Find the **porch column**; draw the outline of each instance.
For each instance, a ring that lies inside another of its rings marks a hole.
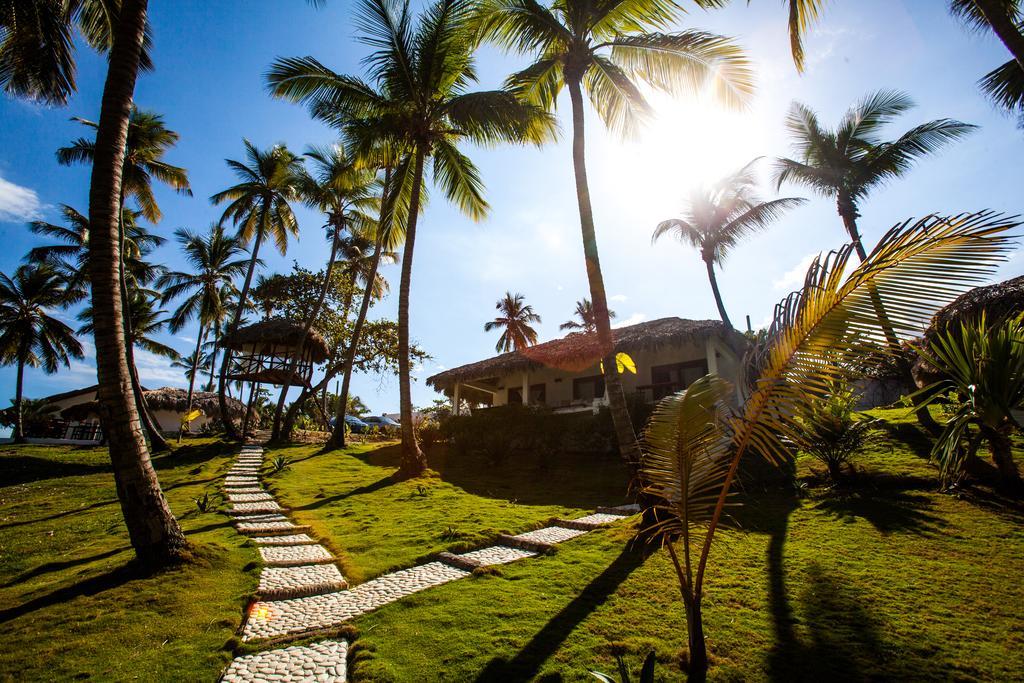
[[[717,356],[716,351],[717,347],[712,337],[708,337],[706,341],[706,356],[708,371],[711,374],[718,375]]]
[[[461,385],[457,381],[454,386],[453,393],[453,415],[459,417],[460,413]]]
[[[523,381],[522,392],[522,402],[523,406],[529,406],[529,376],[528,372],[524,372],[522,380]]]

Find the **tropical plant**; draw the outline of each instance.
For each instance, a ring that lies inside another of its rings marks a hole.
[[[785,211],[807,201],[799,198],[786,198],[764,201],[756,195],[757,181],[753,170],[754,160],[738,171],[723,179],[712,187],[695,189],[691,194],[684,218],[669,219],[658,224],[652,236],[652,242],[669,233],[699,250],[706,267],[709,280],[719,313],[725,326],[732,327],[718,286],[715,269],[741,241],[758,231],[765,229]]]
[[[360,231],[373,230],[373,220],[364,211],[372,208],[376,200],[374,193],[374,174],[358,166],[340,144],[329,148],[311,148],[306,154],[316,167],[315,175],[303,170],[297,181],[299,193],[307,204],[323,212],[327,219],[325,226],[326,235],[331,244],[320,295],[306,317],[297,345],[298,353],[290,368],[288,376],[282,387],[277,404],[272,429],[271,441],[275,442],[280,438],[281,422],[287,393],[310,331],[319,314],[331,286],[331,275],[340,252],[346,259],[341,268],[354,282],[361,275],[367,275],[367,263],[363,256],[363,247],[369,245],[369,240],[359,240]],[[375,271],[370,277],[370,286],[379,285]],[[350,301],[343,316],[348,320]],[[350,233],[346,239],[343,233]]]
[[[979,83],[982,90],[995,102],[1009,112],[1014,112],[1019,116],[1020,125],[1024,126],[1024,29],[1024,5],[1018,0],[949,0],[950,12],[970,28],[979,32],[990,30],[996,35],[1011,54],[1011,59],[984,76]]]
[[[634,472],[639,462],[639,447],[629,414],[621,382],[611,358],[614,348],[585,162],[584,91],[603,122],[617,134],[633,135],[651,109],[638,83],[677,95],[710,89],[719,99],[731,105],[743,105],[753,92],[753,75],[740,49],[723,36],[692,30],[664,33],[682,12],[676,3],[657,0],[621,3],[593,3],[580,0],[561,0],[548,7],[534,0],[482,0],[478,14],[478,37],[505,49],[528,54],[537,61],[506,79],[507,86],[528,102],[551,111],[563,86],[570,92],[573,138],[572,152],[585,262],[599,345],[605,361],[605,384],[621,454]]]
[[[198,375],[207,371],[212,358],[209,354],[200,351],[185,356],[181,356],[171,363],[171,367],[181,370],[186,378],[191,384]]]
[[[638,683],[654,683],[654,678],[656,659],[655,653],[652,649],[645,658],[642,667],[638,681]],[[617,683],[631,683],[632,680],[629,669],[622,655],[615,654],[619,678]],[[603,683],[616,683],[615,679],[604,673],[592,670],[588,672],[595,678]]]
[[[531,305],[525,305],[523,294],[506,292],[505,296],[497,301],[495,307],[500,312],[495,319],[484,324],[484,330],[488,332],[497,329],[503,329],[495,347],[496,351],[501,352],[517,351],[537,343],[538,335],[530,323],[541,323],[541,316],[535,313]]]
[[[579,331],[589,333],[595,333],[597,325],[594,308],[590,300],[584,297],[581,301],[577,301],[574,313],[576,319],[571,319],[563,323],[559,327],[560,330],[568,330]],[[616,311],[608,310],[607,313],[610,320],[617,317]]]
[[[64,281],[53,269],[45,265],[28,264],[17,267],[12,276],[0,273],[0,365],[16,365],[13,438],[15,443],[24,443],[23,396],[25,367],[42,367],[47,374],[54,374],[61,365],[70,366],[70,358],[83,358],[83,348],[70,327],[51,314],[52,309],[65,307],[69,297]]]
[[[932,456],[940,465],[944,481],[948,486],[958,483],[962,477],[964,463],[974,456],[982,441],[987,443],[1003,484],[1012,490],[1020,491],[1022,486],[1020,474],[1014,460],[1010,435],[1015,431],[1024,429],[1014,412],[1024,406],[1024,319],[1018,318],[989,322],[984,314],[979,318],[949,325],[937,333],[920,352],[923,359],[944,377],[918,394],[926,405],[951,392],[959,399],[953,403],[953,411],[932,451]]]
[[[76,25],[87,44],[100,53],[108,53],[112,46],[114,31],[119,24],[120,3],[101,0],[3,0],[0,4],[0,87],[9,94],[54,105],[64,105],[76,88],[76,68],[74,50],[74,36]],[[149,52],[148,28],[143,37],[143,48],[140,58],[140,68],[147,70],[152,68]]]
[[[64,225],[51,224],[45,221],[33,221],[27,225],[33,234],[50,238],[58,243],[31,248],[27,255],[27,261],[50,264],[67,281],[69,291],[75,295],[76,301],[87,296],[89,227],[87,218],[69,205],[61,205],[61,213],[64,218]],[[150,232],[139,220],[141,213],[125,207],[122,211],[123,240],[122,257],[128,285],[147,285],[159,275],[159,268],[143,258],[165,242],[164,238]]]
[[[842,479],[853,458],[869,441],[877,420],[865,417],[858,417],[855,410],[858,396],[845,380],[832,385],[824,397],[801,404],[798,417],[805,431],[803,450],[826,466],[831,482],[837,482]]]
[[[259,250],[264,239],[273,239],[280,253],[286,253],[290,236],[298,237],[298,224],[290,204],[299,198],[298,189],[303,161],[281,144],[262,151],[247,140],[243,140],[246,152],[246,163],[230,159],[226,162],[240,180],[237,184],[210,197],[214,204],[229,202],[220,220],[220,225],[230,218],[237,227],[239,240],[246,245],[251,244],[248,268],[228,332],[232,333],[237,328],[246,305],[254,272],[259,262]],[[226,375],[231,359],[231,350],[225,348],[220,371],[218,397],[226,434],[231,439],[237,439],[239,435],[228,413],[226,401]]]
[[[727,382],[712,375],[699,380],[683,391],[660,401],[647,427],[641,474],[645,492],[657,501],[651,514],[661,520],[651,529],[662,533],[678,579],[685,609],[689,644],[689,679],[704,681],[707,667],[701,606],[710,551],[740,463],[748,449],[774,463],[788,459],[791,448],[805,448],[807,435],[797,415],[845,377],[849,367],[867,353],[891,353],[885,334],[880,329],[875,298],[876,290],[890,291],[893,304],[887,315],[894,328],[908,334],[925,318],[972,284],[988,278],[1013,247],[1013,239],[1005,233],[1020,222],[984,212],[945,218],[933,216],[896,225],[884,235],[868,258],[854,268],[852,244],[811,263],[803,288],[780,302],[765,342],[748,364],[752,373],[749,396],[733,408],[734,392]]]
[[[176,145],[180,137],[178,133],[167,128],[161,115],[149,111],[141,110],[133,106],[130,115],[121,184],[122,206],[125,199],[133,199],[137,204],[142,216],[151,222],[157,222],[163,217],[152,190],[152,180],[156,179],[181,194],[192,196],[186,169],[169,164],[162,157]],[[95,155],[96,145],[95,139],[78,138],[68,146],[57,149],[57,161],[64,166],[79,163],[92,164]],[[76,116],[74,120],[95,130],[99,124]]]
[[[162,303],[167,303],[181,296],[186,297],[174,312],[169,322],[169,331],[177,334],[191,319],[197,319],[199,324],[195,352],[188,358],[191,365],[185,373],[189,381],[185,414],[191,414],[195,382],[202,357],[202,348],[209,330],[227,318],[228,305],[223,296],[234,289],[233,280],[246,271],[248,259],[238,258],[247,252],[238,238],[226,235],[221,225],[211,225],[208,235],[200,235],[183,228],[176,230],[175,235],[192,272],[177,271],[165,273],[157,282],[162,294]],[[182,429],[177,436],[180,442]]]
[[[539,144],[553,136],[552,120],[506,91],[470,91],[477,80],[474,59],[474,44],[467,25],[476,5],[470,0],[433,0],[415,22],[406,1],[360,0],[355,7],[360,40],[374,50],[367,58],[369,82],[333,72],[312,57],[280,59],[273,64],[267,79],[274,95],[308,104],[314,117],[342,129],[353,154],[366,159],[371,166],[400,166],[410,185],[398,306],[399,342],[399,385],[402,431],[402,476],[417,476],[427,468],[413,431],[409,347],[409,312],[411,279],[417,222],[422,197],[425,166],[430,161],[434,180],[446,197],[473,219],[483,218],[488,208],[478,170],[457,146],[464,141],[490,146],[504,142]]]
[[[779,189],[786,182],[803,185],[822,196],[835,201],[838,213],[861,261],[868,258],[857,223],[860,205],[872,190],[889,181],[905,175],[918,159],[938,151],[941,147],[970,133],[976,126],[949,119],[934,120],[912,128],[895,140],[885,141],[880,137],[881,129],[915,105],[906,94],[895,91],[878,91],[868,95],[849,109],[834,130],[824,127],[813,110],[798,101],[793,103],[785,121],[798,159],[780,158],[775,163],[774,180]]]

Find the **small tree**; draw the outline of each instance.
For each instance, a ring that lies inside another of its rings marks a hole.
[[[863,448],[870,439],[871,431],[877,421],[869,418],[858,417],[855,409],[858,397],[857,393],[843,381],[836,383],[824,398],[810,401],[801,407],[799,417],[805,431],[804,452],[826,465],[830,479],[836,483],[842,478],[854,455]]]

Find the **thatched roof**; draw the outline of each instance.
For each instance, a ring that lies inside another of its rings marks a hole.
[[[984,311],[987,325],[997,324],[1002,320],[1024,313],[1024,275],[995,284],[978,287],[970,290],[959,297],[936,313],[923,337],[916,343],[926,348],[938,332],[950,325],[976,318]],[[922,358],[918,357],[912,367],[912,373],[915,383],[922,388],[942,379],[943,375],[940,371]]]
[[[931,339],[937,331],[952,323],[979,316],[984,310],[988,322],[993,323],[1024,312],[1024,275],[995,284],[975,288],[960,296],[947,306],[938,311],[925,334],[925,339]]]
[[[51,395],[43,398],[46,402],[51,403],[85,394],[90,394],[95,397],[98,388],[98,384],[94,384],[86,387]]]
[[[273,318],[239,328],[221,340],[221,346],[236,351],[240,351],[251,345],[258,345],[261,352],[269,353],[272,349],[277,356],[287,356],[287,350],[297,348],[304,327],[303,323],[281,318]],[[325,361],[330,355],[327,343],[321,334],[315,328],[310,330],[305,342],[305,352],[316,364]]]
[[[567,372],[580,372],[597,364],[606,354],[593,333],[572,333],[565,337],[448,370],[428,378],[427,384],[439,390],[449,389],[457,382],[464,382],[506,375],[544,367],[561,369]],[[616,352],[629,352],[648,350],[671,344],[678,344],[716,336],[738,350],[745,342],[743,336],[716,320],[692,320],[668,317],[612,330]]]
[[[150,408],[154,410],[166,410],[180,413],[184,413],[187,408],[187,390],[178,388],[164,387],[156,390],[145,390],[143,393]],[[68,407],[61,412],[61,416],[66,419],[79,421],[98,417],[98,401],[89,401]],[[211,417],[220,415],[217,393],[197,391],[193,393],[193,408],[200,410],[207,416]],[[232,417],[238,418],[243,416],[245,412],[245,406],[241,401],[227,396],[228,409]]]

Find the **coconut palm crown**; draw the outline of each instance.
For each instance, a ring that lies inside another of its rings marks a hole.
[[[683,217],[666,220],[658,224],[652,236],[652,242],[669,233],[699,250],[706,267],[716,304],[723,322],[732,327],[720,293],[714,267],[723,263],[733,248],[754,233],[765,229],[785,211],[807,201],[801,198],[782,198],[763,202],[756,193],[757,183],[753,167],[755,160],[711,187],[694,189]]]
[[[567,330],[587,332],[592,333],[596,331],[596,321],[594,309],[591,301],[584,297],[581,301],[577,301],[574,313],[575,318],[562,323],[559,327],[560,330]],[[608,310],[607,312],[609,319],[614,319],[617,315],[614,311]]]
[[[793,102],[786,122],[797,158],[780,158],[775,164],[774,179],[778,187],[788,182],[801,184],[821,195],[835,200],[838,212],[862,262],[867,256],[857,224],[860,204],[873,189],[907,173],[917,160],[970,133],[976,126],[947,118],[930,121],[913,128],[894,140],[886,141],[881,138],[882,128],[915,105],[905,93],[894,91],[879,91],[868,95],[848,110],[834,130],[823,126],[814,111],[802,103]]]
[[[484,330],[488,332],[497,329],[503,329],[495,348],[497,352],[517,351],[537,343],[538,337],[536,330],[532,327],[530,323],[541,323],[541,316],[535,313],[531,305],[524,304],[523,294],[506,292],[505,296],[497,301],[495,307],[500,313],[494,320],[485,323]]]

